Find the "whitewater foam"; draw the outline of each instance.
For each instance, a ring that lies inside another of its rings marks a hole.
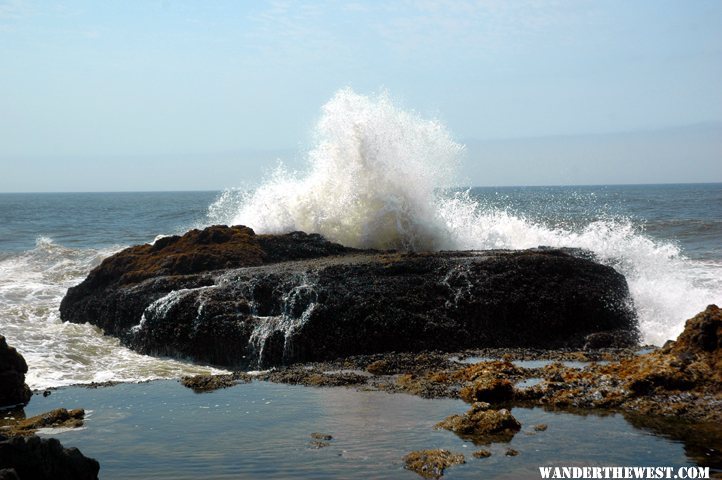
[[[32,389],[39,389],[74,384],[110,381],[140,381],[161,378],[175,378],[182,375],[212,372],[210,368],[173,360],[159,359],[138,354],[120,345],[119,340],[104,335],[100,329],[88,324],[79,325],[60,321],[58,308],[67,288],[80,282],[95,265],[121,247],[100,250],[66,248],[45,237],[39,237],[33,250],[5,256],[0,261],[0,332],[25,358],[30,368],[25,380]]]
[[[451,186],[462,146],[454,142],[444,127],[438,121],[426,120],[397,108],[386,94],[370,97],[359,95],[345,88],[323,107],[323,115],[315,130],[316,147],[308,153],[308,169],[305,175],[295,175],[279,167],[267,182],[244,198],[226,192],[211,208],[211,214],[217,217],[225,211],[232,214],[231,223],[251,225],[259,231],[273,233],[297,230],[316,232],[349,246],[376,248],[435,249],[446,247],[443,226],[434,214],[438,187]]]
[[[455,142],[442,124],[403,110],[394,105],[387,93],[367,97],[344,88],[325,105],[315,131],[316,145],[308,154],[307,170],[299,174],[279,168],[258,188],[252,191],[228,190],[209,208],[209,223],[245,224],[260,233],[279,233],[297,230],[322,234],[328,239],[348,246],[413,250],[470,249],[520,249],[540,246],[579,247],[592,251],[601,262],[613,267],[626,276],[639,318],[643,341],[658,345],[680,333],[686,320],[709,304],[722,302],[722,264],[688,260],[674,243],[653,239],[643,233],[641,225],[625,218],[603,217],[573,226],[552,226],[497,207],[485,207],[467,191],[450,191],[463,147]]]

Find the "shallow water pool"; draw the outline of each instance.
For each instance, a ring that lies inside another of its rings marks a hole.
[[[421,478],[403,467],[402,456],[416,449],[445,448],[465,455],[467,463],[448,469],[444,478],[539,478],[538,466],[603,465],[685,466],[694,464],[679,442],[635,428],[620,415],[597,416],[547,412],[539,408],[514,408],[512,412],[522,424],[522,430],[508,443],[486,445],[493,456],[478,460],[471,455],[478,447],[445,430],[434,430],[433,426],[448,415],[465,412],[469,406],[459,400],[443,399],[430,400],[408,395],[379,392],[362,392],[344,388],[312,388],[257,382],[199,395],[173,381],[158,381],[139,384],[125,384],[95,389],[73,387],[56,390],[47,399],[37,394],[26,409],[28,417],[58,407],[86,409],[87,417],[84,429],[53,434],[66,446],[74,446],[100,462],[102,479],[279,478]],[[315,432],[333,435],[328,447],[314,449],[310,435]],[[533,426],[542,423],[549,425],[547,431],[535,432]],[[518,457],[504,456],[508,447],[519,451]]]

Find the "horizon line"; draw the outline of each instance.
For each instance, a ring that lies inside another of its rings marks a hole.
[[[461,189],[490,188],[538,188],[561,187],[607,187],[626,186],[630,187],[637,186],[662,186],[685,185],[722,185],[722,181],[713,181],[709,182],[684,182],[628,183],[590,184],[540,184],[530,185],[526,184],[520,185],[482,185],[445,187],[444,189],[452,190]],[[225,187],[216,189],[189,189],[179,190],[175,189],[167,190],[137,190],[77,191],[73,190],[51,191],[1,191],[0,195],[25,194],[109,194],[142,193],[213,193],[222,192],[227,190],[240,189],[236,187]]]

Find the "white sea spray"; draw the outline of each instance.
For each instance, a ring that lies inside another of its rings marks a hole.
[[[651,238],[631,220],[617,217],[596,219],[579,226],[550,226],[498,207],[483,206],[469,191],[451,191],[463,149],[440,122],[426,119],[397,107],[388,94],[369,96],[360,95],[347,88],[339,91],[324,107],[315,131],[316,145],[308,152],[306,171],[292,174],[279,167],[266,182],[251,191],[228,190],[210,208],[209,217],[214,223],[245,224],[260,233],[279,233],[297,230],[322,234],[328,239],[348,246],[413,250],[472,249],[520,249],[540,246],[579,247],[592,251],[600,262],[611,266],[626,276],[639,319],[643,341],[659,345],[681,333],[685,320],[706,307],[708,303],[722,302],[722,264],[689,260],[674,243]]]
[[[0,261],[0,332],[24,357],[30,368],[25,380],[31,388],[36,389],[83,383],[111,381],[140,381],[159,378],[176,378],[183,375],[221,371],[174,360],[156,358],[138,354],[122,346],[117,338],[104,335],[100,329],[92,325],[62,322],[58,310],[59,305],[68,288],[81,282],[92,268],[97,265],[106,257],[121,249],[117,247],[100,250],[67,248],[41,236],[32,250],[3,257]]]

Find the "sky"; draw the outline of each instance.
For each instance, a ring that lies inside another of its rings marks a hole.
[[[460,173],[466,185],[722,182],[722,1],[532,0],[351,2],[333,1],[285,2],[191,1],[64,1],[0,0],[0,191],[214,190],[256,182],[280,160],[301,166],[322,106],[340,89],[348,86],[365,95],[386,90],[401,107],[443,122],[456,140],[468,145]]]

